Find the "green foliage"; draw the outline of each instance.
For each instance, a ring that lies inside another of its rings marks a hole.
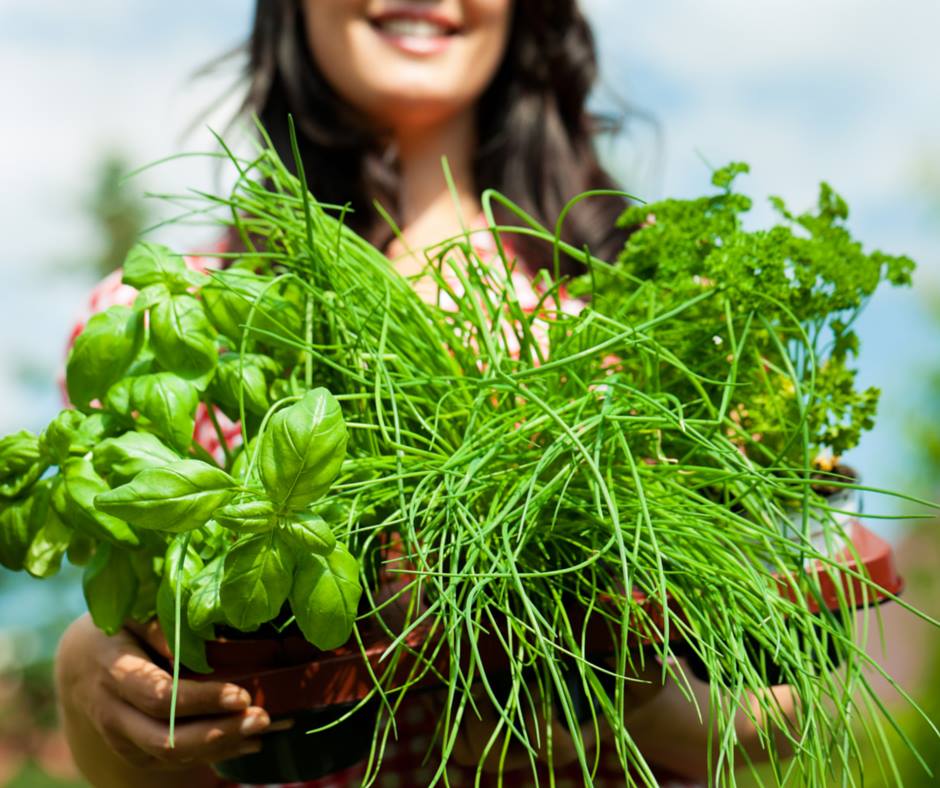
[[[92,539],[135,548],[140,544],[139,537],[125,522],[108,512],[96,506],[96,496],[110,492],[107,484],[97,473],[89,460],[82,458],[71,458],[61,467],[60,478],[62,483],[57,486],[51,500],[58,516]]]
[[[340,404],[324,389],[291,384],[290,403],[271,394],[284,383],[284,361],[291,358],[284,337],[304,333],[303,296],[298,287],[237,267],[211,277],[191,271],[180,256],[160,244],[144,243],[131,250],[124,267],[124,282],[140,290],[133,308],[115,307],[91,318],[68,357],[67,388],[77,410],[63,410],[38,437],[23,431],[0,440],[0,564],[44,578],[57,572],[64,557],[85,567],[84,590],[94,623],[111,634],[128,618],[143,620],[156,613],[171,643],[176,644],[176,609],[180,606],[178,653],[190,669],[206,671],[204,639],[212,636],[215,623],[251,630],[278,617],[294,583],[295,554],[330,555],[337,541],[326,521],[308,516],[306,507],[326,494],[344,460],[347,437]],[[249,451],[228,452],[223,468],[192,441],[199,401],[236,419],[244,412],[252,417],[242,427],[250,434]],[[349,638],[353,621],[343,612],[327,626],[335,638]],[[51,467],[51,477],[37,481]]]
[[[214,515],[215,520],[223,527],[242,534],[253,533],[262,533],[272,530],[277,524],[277,507],[272,501],[264,497],[257,497],[227,505],[217,510]]]
[[[295,558],[293,552],[280,539],[276,530],[239,540],[227,553],[224,560],[224,574],[219,591],[222,610],[228,622],[240,630],[250,631],[267,622],[274,620],[280,612],[292,587]]]
[[[130,482],[114,489],[101,492],[94,504],[102,511],[123,518],[136,527],[172,533],[179,533],[196,529],[206,524],[218,508],[224,506],[233,495],[235,482],[229,475],[219,468],[198,460],[188,459],[178,461],[164,467],[144,469]]]
[[[0,500],[14,498],[32,486],[47,467],[42,463],[38,437],[26,431],[19,431],[0,440]]]
[[[102,543],[98,547],[83,573],[83,589],[89,612],[95,624],[109,635],[116,634],[130,616],[137,594],[137,578],[127,552],[108,543]]]
[[[218,357],[218,367],[212,381],[209,394],[226,415],[235,420],[239,419],[242,402],[247,412],[260,417],[267,413],[272,403],[269,388],[280,368],[270,357],[257,354],[241,354],[229,352]]]
[[[64,483],[60,478],[54,481],[42,482],[35,488],[30,497],[31,502],[29,532],[33,534],[23,562],[23,567],[29,574],[40,579],[50,577],[57,572],[73,538],[72,531],[59,516],[51,504],[53,493],[61,489]]]
[[[285,510],[301,510],[321,497],[328,490],[340,468],[346,450],[347,434],[339,404],[327,390],[319,388],[309,392],[298,402],[276,413],[261,438],[259,467],[261,480],[272,500]]]
[[[773,466],[786,454],[797,466],[802,464],[803,441],[793,439],[793,428],[805,420],[812,455],[827,451],[837,456],[857,445],[862,433],[873,426],[878,399],[878,389],[857,390],[854,362],[859,340],[851,325],[879,284],[909,285],[914,264],[909,258],[864,251],[847,229],[848,205],[828,184],[821,184],[816,210],[796,215],[778,197],[770,200],[783,223],[765,230],[745,230],[742,217],[753,206],[750,198],[734,190],[736,177],[748,171],[747,165],[733,164],[715,172],[712,181],[719,193],[691,200],[670,200],[628,208],[619,225],[635,229],[614,268],[595,272],[574,287],[591,287],[594,307],[628,323],[641,324],[652,317],[677,311],[683,320],[656,329],[655,336],[679,361],[693,366],[703,376],[692,382],[668,359],[655,367],[623,365],[624,371],[642,381],[641,389],[657,388],[692,406],[689,417],[721,406],[735,418],[733,440],[756,461]]]
[[[329,556],[336,547],[336,540],[332,530],[323,518],[315,515],[298,513],[293,520],[287,522],[283,527],[283,532],[286,539],[293,544],[294,550],[300,554],[308,553],[319,556]]]
[[[143,432],[129,431],[119,436],[102,441],[94,448],[92,461],[95,469],[100,475],[107,478],[111,486],[118,486],[129,482],[142,471],[167,466],[181,459],[178,455],[167,447],[154,435]]]
[[[168,294],[173,293],[184,294],[191,285],[199,285],[201,281],[197,274],[187,267],[182,256],[163,245],[146,242],[142,242],[135,245],[129,252],[122,265],[122,282],[141,291],[160,285]]]
[[[168,372],[158,372],[120,379],[110,388],[106,396],[106,406],[115,412],[130,418],[136,413],[136,425],[140,428],[154,433],[180,452],[186,452],[191,445],[196,413],[199,402],[199,391],[192,382]]]
[[[291,609],[303,634],[311,643],[325,650],[336,648],[347,640],[355,619],[361,591],[358,580],[359,568],[357,560],[343,546],[339,546],[326,556],[310,554],[301,558],[290,594]]]
[[[225,617],[221,601],[221,585],[225,575],[225,556],[219,555],[201,569],[196,575],[192,582],[190,595],[187,605],[187,612],[189,624],[196,630],[205,630],[215,624],[225,622]]]
[[[143,334],[143,323],[140,315],[128,307],[118,305],[92,316],[74,344],[69,354],[66,372],[66,383],[69,397],[73,405],[81,410],[88,410],[92,401],[103,397],[111,385],[120,379],[140,350]]]
[[[171,295],[150,308],[151,328],[151,344],[157,360],[164,369],[173,372],[186,379],[199,379],[209,374],[218,362],[218,355],[213,330],[200,303],[189,294]]]
[[[188,537],[178,537],[171,541],[166,551],[163,567],[163,576],[156,595],[156,612],[164,635],[180,662],[190,669],[202,673],[208,673],[212,671],[206,659],[205,640],[214,636],[211,628],[196,630],[190,622],[188,616],[188,605],[195,580],[204,567],[203,560],[191,546]],[[179,621],[177,621],[177,594],[179,594]]]
[[[31,510],[35,500],[31,497],[21,499],[15,499],[11,501],[0,501],[0,564],[13,571],[19,571],[23,569],[26,555],[35,535],[34,529],[37,525],[36,519],[31,516]]]
[[[743,230],[750,199],[733,191],[742,164],[715,173],[716,195],[628,209],[622,223],[637,228],[618,261],[606,263],[565,245],[497,194],[485,194],[527,223],[527,232],[587,261],[590,273],[578,282],[539,281],[542,307],[522,311],[508,259],[480,259],[468,237],[430,254],[428,270],[450,308],[426,304],[378,251],[315,202],[271,151],[262,150],[222,206],[245,250],[223,271],[194,275],[176,253],[150,243],[128,258],[124,281],[141,289],[134,306],[91,320],[69,359],[67,389],[83,415],[61,414],[38,438],[24,433],[0,441],[0,558],[41,578],[56,572],[64,556],[86,564],[86,595],[96,621],[107,630],[156,614],[179,665],[208,673],[205,642],[226,628],[276,631],[293,623],[314,646],[330,650],[348,642],[359,614],[394,637],[375,691],[402,697],[426,680],[443,681],[450,695],[443,721],[441,760],[450,759],[456,732],[480,685],[503,717],[493,747],[515,740],[534,750],[527,723],[535,713],[527,675],[558,696],[552,722],[568,723],[587,783],[592,765],[574,720],[572,686],[596,687],[611,674],[588,645],[587,631],[613,632],[616,692],[588,694],[589,709],[611,726],[628,780],[652,786],[655,777],[635,750],[622,708],[633,645],[642,641],[680,687],[685,682],[679,652],[694,653],[711,673],[715,758],[709,783],[732,784],[735,763],[734,709],[744,702],[769,721],[768,754],[780,775],[783,738],[796,750],[793,771],[808,784],[825,784],[834,766],[850,769],[855,746],[850,723],[862,710],[843,688],[866,692],[867,654],[853,641],[849,599],[836,617],[819,617],[808,602],[820,594],[820,577],[805,566],[832,558],[792,534],[791,514],[826,509],[814,491],[809,460],[822,448],[841,453],[871,425],[878,393],[856,390],[854,317],[880,282],[907,283],[911,261],[863,251],[846,230],[846,204],[824,184],[816,211],[795,216],[775,200],[782,224],[765,231]],[[197,409],[239,420],[243,443],[212,454],[192,439]],[[784,723],[765,685],[769,654],[798,697],[796,721]],[[510,695],[496,698],[482,654],[495,651],[510,666]],[[404,621],[390,629],[383,578],[399,580]],[[563,283],[587,297],[582,311],[557,309]],[[844,678],[832,676],[826,644],[836,641],[847,655]],[[404,657],[414,665],[405,685],[396,667]],[[791,585],[788,597],[771,570]]]

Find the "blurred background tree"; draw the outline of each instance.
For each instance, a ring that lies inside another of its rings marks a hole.
[[[132,245],[138,240],[147,220],[148,215],[147,206],[136,191],[131,189],[126,178],[129,171],[126,157],[120,153],[110,153],[103,158],[97,168],[93,189],[86,202],[87,213],[94,223],[101,239],[101,250],[91,265],[102,278],[121,266]]]

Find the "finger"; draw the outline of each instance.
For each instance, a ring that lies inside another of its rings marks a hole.
[[[168,719],[170,715],[173,690],[173,678],[169,673],[157,665],[139,648],[133,644],[129,643],[123,646],[107,667],[112,689],[118,697],[145,714],[160,719]],[[244,711],[250,704],[250,695],[245,689],[237,685],[225,682],[179,679],[175,715],[184,718],[188,717],[227,714]]]
[[[156,652],[168,660],[172,658],[172,653],[167,643],[166,639],[157,619],[154,618],[145,623],[133,621],[127,621],[124,626],[140,640]]]
[[[179,765],[204,762],[209,763],[241,753],[257,752],[263,744],[258,737],[270,727],[271,723],[267,713],[259,707],[251,707],[241,714],[207,719],[187,721],[175,726],[173,743],[170,742],[169,727],[165,722],[154,719],[132,708],[128,708],[122,716],[122,726],[124,735],[129,744],[147,756],[161,763]]]

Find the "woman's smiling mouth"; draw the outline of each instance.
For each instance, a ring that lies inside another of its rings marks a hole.
[[[438,14],[417,9],[391,10],[368,19],[372,27],[384,41],[409,54],[420,55],[436,54],[446,49],[452,42],[454,37],[459,31],[459,26]]]

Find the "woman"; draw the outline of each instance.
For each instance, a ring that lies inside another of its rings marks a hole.
[[[286,115],[293,114],[301,134],[301,152],[312,191],[324,202],[352,204],[352,227],[386,249],[402,274],[420,274],[421,260],[410,253],[461,232],[461,221],[478,221],[482,188],[497,187],[542,221],[552,224],[566,201],[580,192],[614,185],[597,162],[591,140],[597,125],[584,106],[595,77],[595,55],[590,31],[573,0],[259,0],[249,50],[249,86],[245,109],[258,114],[285,160],[290,160]],[[250,707],[247,692],[233,685],[182,681],[177,708],[176,748],[167,747],[170,677],[150,659],[143,646],[166,650],[154,626],[105,637],[85,617],[74,623],[63,639],[56,664],[65,729],[80,769],[97,786],[216,785],[207,763],[260,749],[259,736],[290,723],[272,723],[263,709]],[[631,699],[628,726],[648,760],[687,778],[701,778],[706,771],[708,730],[677,686],[659,687],[655,670]],[[577,249],[586,244],[600,257],[613,257],[626,239],[614,221],[625,206],[621,199],[605,198],[581,203],[566,222],[565,236]],[[493,725],[493,715],[466,723],[456,759],[474,765]],[[531,273],[550,258],[545,251],[518,241],[515,250]],[[568,735],[560,726],[554,737],[554,763],[572,763],[576,758]],[[371,207],[376,199],[392,212],[404,234],[396,239]],[[411,714],[417,729],[434,730],[433,700]],[[755,730],[742,720],[741,739],[753,758],[760,755]],[[421,785],[406,762],[383,770],[380,780],[397,768],[402,785]],[[456,186],[457,206],[442,175],[441,159],[446,156]],[[693,684],[702,708],[708,708],[706,689]],[[355,776],[334,776],[333,785],[355,780]],[[528,763],[524,753],[514,753],[520,765]],[[567,260],[567,271],[576,271],[576,261]]]

